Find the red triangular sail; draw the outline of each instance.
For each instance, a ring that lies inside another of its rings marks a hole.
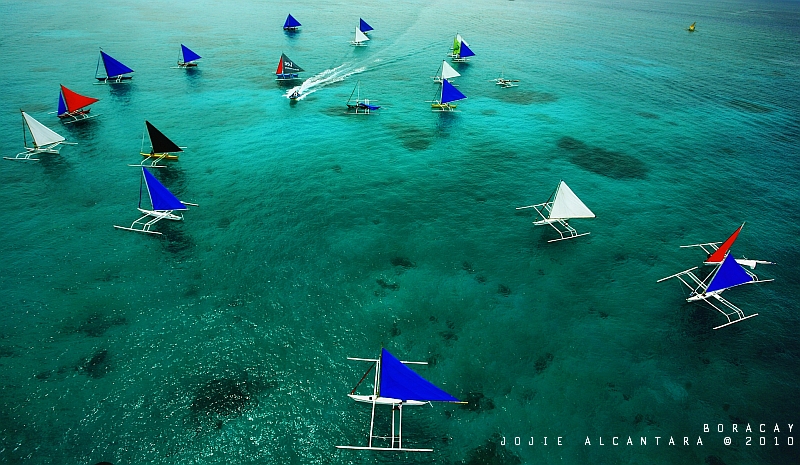
[[[65,101],[68,111],[73,112],[92,104],[98,101],[98,99],[81,95],[61,85],[61,91]]]
[[[280,61],[279,59],[279,64],[276,73],[276,75],[280,75],[283,74],[283,56],[282,54]]]
[[[707,258],[706,263],[712,264],[716,264],[721,263],[724,259],[729,250],[737,238],[744,225],[743,223],[725,242],[721,244],[719,248]]]

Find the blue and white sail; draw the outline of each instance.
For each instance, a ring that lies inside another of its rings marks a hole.
[[[101,50],[100,53],[100,59],[102,59],[105,72],[105,76],[99,76],[97,75],[99,68],[99,62],[98,65],[98,70],[96,70],[96,79],[103,81],[115,80],[119,81],[133,78],[127,75],[135,71],[112,57]]]
[[[404,401],[413,400],[427,402],[431,401],[450,402],[459,402],[459,400],[426,380],[405,365],[384,348],[381,353],[380,380],[379,396],[397,399]]]
[[[151,203],[153,211],[164,211],[187,210],[187,206],[176,197],[151,174],[146,168],[142,167],[143,176],[146,187]],[[140,191],[139,207],[141,208],[141,204],[142,196]]]
[[[359,30],[360,30],[365,33],[374,30],[371,26],[362,19],[360,18],[359,26]]]

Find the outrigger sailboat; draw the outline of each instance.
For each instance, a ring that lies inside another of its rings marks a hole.
[[[88,106],[98,101],[98,99],[79,94],[61,85],[60,90],[57,114],[66,123],[71,123],[95,117],[99,115],[88,116],[91,109]]]
[[[454,111],[457,105],[449,103],[456,101],[467,98],[467,97],[452,85],[447,79],[442,79],[442,85],[440,99],[432,102],[431,105],[433,111],[441,112],[448,111]]]
[[[360,30],[358,26],[355,29],[355,36],[353,41],[351,41],[351,45],[358,46],[362,46],[366,45],[365,42],[370,40],[369,37]]]
[[[31,157],[40,153],[59,154],[60,145],[64,144],[75,145],[75,143],[66,142],[65,138],[50,129],[20,109],[22,117],[23,129],[24,151],[17,154],[13,157],[2,157],[7,160],[36,161],[40,159]],[[27,142],[27,133],[30,132],[32,139],[32,147],[28,147]]]
[[[517,87],[518,85],[514,83],[521,82],[518,80],[506,79],[504,76],[504,71],[501,71],[501,75],[499,77],[492,80],[495,84],[500,86],[503,88]]]
[[[454,42],[451,51],[449,55],[452,59],[453,62],[463,63],[468,61],[467,58],[475,55],[475,53],[470,49],[468,45],[458,33],[454,40]]]
[[[380,359],[348,358],[349,360],[364,361],[373,363],[365,374],[348,396],[355,401],[371,404],[372,408],[369,433],[367,446],[335,446],[340,449],[346,449],[403,452],[432,452],[434,449],[418,448],[404,448],[402,440],[402,417],[404,405],[419,406],[435,401],[439,402],[466,403],[460,401],[423,378],[405,365],[410,364],[427,364],[427,362],[416,362],[400,361],[385,349],[382,349]],[[375,413],[377,405],[389,405],[392,409],[392,419],[391,436],[379,436],[374,433]],[[374,386],[372,395],[359,395],[355,394],[358,387],[364,380],[373,368],[375,368]],[[389,447],[382,447],[374,445],[375,439],[389,441]],[[394,417],[397,411],[400,421]]]
[[[687,30],[690,32],[694,32],[695,30],[695,28],[696,22],[693,22],[689,27]]]
[[[304,70],[296,64],[283,53],[280,58],[280,61],[276,71],[276,80],[281,81],[288,81],[293,80],[299,78],[299,72],[303,72]]]
[[[703,300],[716,310],[725,316],[728,322],[713,328],[714,330],[757,316],[758,314],[747,315],[740,309],[719,295],[726,290],[744,284],[768,282],[773,279],[762,280],[752,273],[743,268],[728,251],[716,269],[703,280],[692,272],[699,267],[695,267],[661,279],[656,282],[661,282],[673,278],[678,278],[690,291],[690,296],[685,300],[692,302]],[[722,306],[717,306],[712,302],[712,297]]]
[[[181,43],[181,52],[178,60],[177,67],[182,68],[197,67],[196,60],[203,58],[187,47]]]
[[[443,60],[441,65],[437,71],[437,75],[433,77],[434,82],[441,84],[443,80],[448,79],[452,80],[453,78],[461,76],[450,64]]]
[[[128,165],[131,166],[143,166],[151,159],[150,167],[155,168],[161,168],[166,166],[158,165],[158,160],[178,160],[178,153],[182,152],[184,147],[179,147],[171,140],[160,131],[152,125],[149,121],[145,121],[145,130],[142,137],[142,143],[140,153],[145,159],[138,165]],[[144,149],[145,134],[147,134],[151,143],[151,149],[147,153]]]
[[[97,65],[95,78],[102,83],[119,83],[131,80],[133,78],[129,74],[134,72],[133,70],[107,54],[101,50]],[[101,58],[103,63],[105,72],[105,76],[98,76]]]
[[[295,32],[302,25],[290,14],[289,14],[283,26],[283,30],[291,32]]]
[[[359,24],[359,30],[361,30],[364,34],[368,34],[368,32],[374,30],[371,26],[362,19],[360,17]]]
[[[736,231],[723,242],[705,243],[679,246],[682,248],[699,247],[708,255],[704,263],[706,265],[719,265],[723,261],[745,224],[744,222]],[[775,264],[769,261],[748,259],[744,257],[740,259],[735,259],[738,264],[755,269],[757,264]]]
[[[381,106],[373,105],[371,104],[369,99],[360,100],[360,81],[358,81],[346,103],[348,110],[352,110],[354,114],[370,114],[371,111],[378,110]],[[356,94],[356,98],[355,101],[352,100],[353,94]]]
[[[573,238],[590,234],[590,233],[579,233],[571,226],[566,222],[570,219],[577,218],[595,218],[594,213],[580,200],[563,180],[562,180],[547,202],[539,204],[521,207],[517,207],[516,210],[531,208],[535,209],[542,219],[532,223],[536,226],[549,225],[559,233],[560,238],[547,241],[552,242]]]
[[[143,215],[132,223],[130,227],[126,227],[114,225],[114,228],[131,231],[152,234],[161,235],[161,232],[151,230],[152,226],[156,223],[164,219],[176,221],[183,221],[183,215],[174,215],[174,211],[188,210],[187,206],[199,206],[196,204],[183,202],[178,199],[165,187],[144,167],[142,167],[142,180],[147,190],[151,203],[151,209],[142,208],[142,204],[143,190],[140,184],[140,190],[139,203],[137,208]]]

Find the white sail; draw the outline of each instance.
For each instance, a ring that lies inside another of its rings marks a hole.
[[[359,43],[370,40],[358,27],[356,27],[355,32],[355,36],[354,43]]]
[[[588,218],[595,217],[594,213],[581,201],[567,185],[564,181],[561,181],[556,193],[549,215],[550,219]]]
[[[460,73],[459,73],[450,65],[445,61],[443,61],[442,68],[442,79],[452,79],[452,78],[460,76]]]
[[[23,116],[34,139],[35,145],[39,147],[65,141],[65,138],[48,128],[38,121],[26,113],[22,112]]]

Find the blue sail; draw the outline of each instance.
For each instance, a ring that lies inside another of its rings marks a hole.
[[[380,396],[404,400],[458,402],[456,398],[438,388],[407,367],[385,349],[382,349],[380,371]]]
[[[457,89],[444,78],[442,88],[441,102],[442,104],[463,99],[467,97]]]
[[[186,63],[203,58],[197,54],[184,45],[182,43],[181,46],[183,58],[184,63]]]
[[[151,174],[148,170],[143,167],[142,169],[144,178],[151,201],[153,210],[159,211],[186,210],[188,208],[178,199]]]
[[[125,74],[135,72],[128,67],[105,53],[106,52],[100,51],[106,72],[107,78],[113,78]]]
[[[289,14],[283,26],[284,29],[291,28],[295,28],[301,26],[301,23],[294,18],[291,14]]]
[[[468,57],[475,56],[475,54],[467,45],[467,44],[462,41],[460,47],[459,57],[464,58]]]
[[[362,19],[360,17],[360,24],[359,28],[362,32],[366,32],[371,31],[374,29]]]
[[[746,272],[735,260],[730,252],[725,258],[710,282],[705,292],[706,293],[723,290],[753,281],[753,277]]]
[[[57,115],[62,115],[68,112],[62,93],[59,93],[59,97]]]

